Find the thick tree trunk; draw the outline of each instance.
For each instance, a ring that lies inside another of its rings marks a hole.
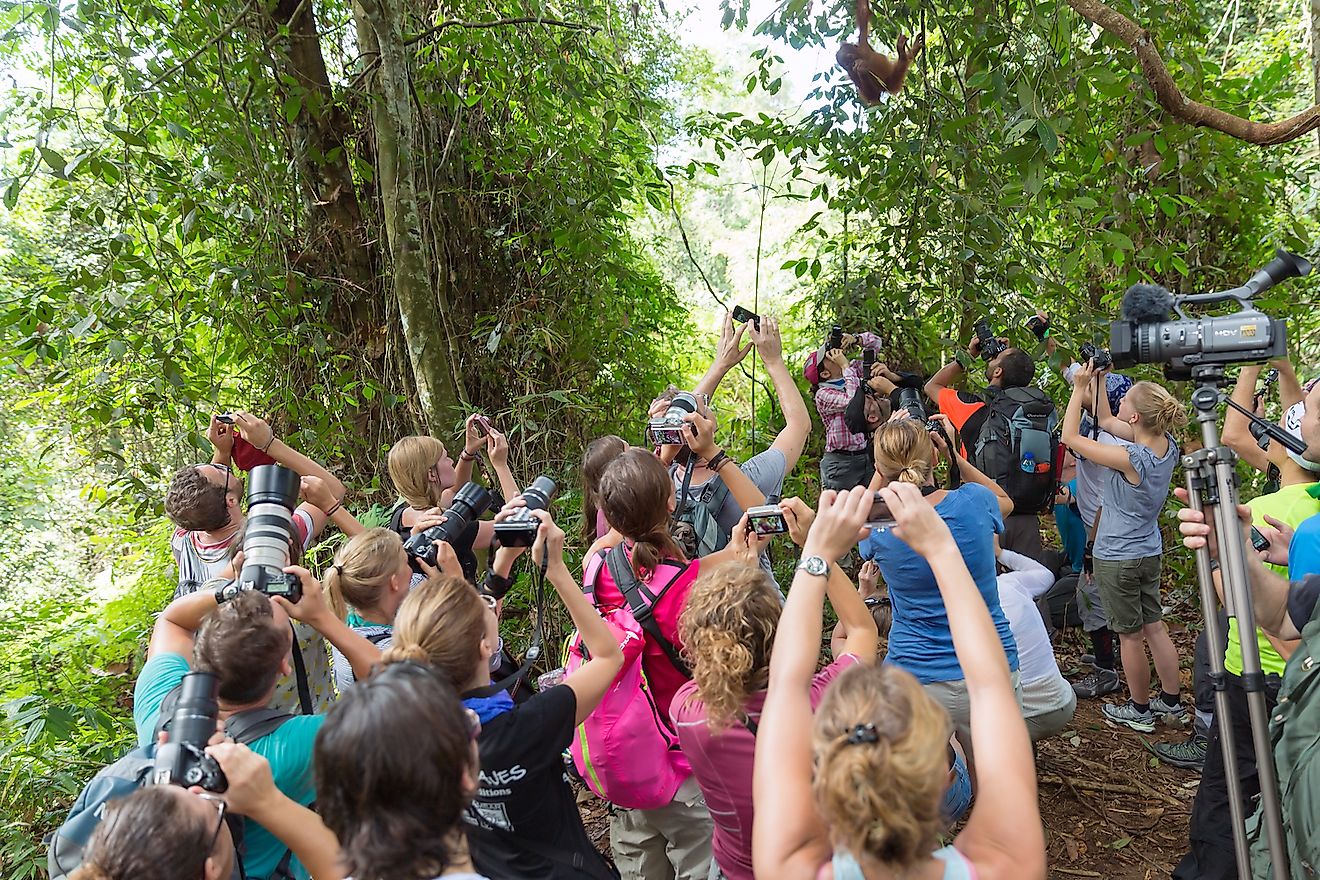
[[[414,169],[418,166],[416,121],[413,114],[409,51],[403,42],[402,11],[389,0],[358,0],[353,7],[363,58],[379,62],[371,84],[372,115],[375,138],[376,168],[385,230],[392,259],[393,286],[423,418],[433,431],[448,429],[453,408],[460,402],[463,392],[452,371],[449,343],[441,311],[447,307],[446,291],[433,287],[433,278],[443,284],[448,275],[444,265],[432,266],[432,260],[443,261],[444,254],[431,255],[425,247]]]
[[[1314,101],[1320,105],[1320,0],[1310,0],[1309,9],[1309,31],[1314,93]],[[1317,137],[1320,141],[1320,130],[1317,130]]]

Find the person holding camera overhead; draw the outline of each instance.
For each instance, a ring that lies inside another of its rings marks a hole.
[[[1102,484],[1101,513],[1094,541],[1094,575],[1109,621],[1109,629],[1119,635],[1121,663],[1130,698],[1126,703],[1101,707],[1107,722],[1142,732],[1154,732],[1157,717],[1180,727],[1188,715],[1181,704],[1178,655],[1162,619],[1160,588],[1163,546],[1158,521],[1180,453],[1170,429],[1188,420],[1181,404],[1161,386],[1147,381],[1137,382],[1124,396],[1116,418],[1097,413],[1101,428],[1114,421],[1112,435],[1131,434],[1133,440],[1109,444],[1084,436],[1080,430],[1083,402],[1096,399],[1096,383],[1104,383],[1104,373],[1096,371],[1091,360],[1075,373],[1073,390],[1063,424],[1062,439],[1075,453],[1106,469]],[[1153,700],[1149,697],[1150,674],[1145,647],[1149,646],[1160,681],[1161,693]]]
[[[1014,506],[1003,489],[979,471],[941,436],[913,418],[898,418],[878,428],[874,437],[877,472],[888,483],[911,483],[925,495],[952,534],[993,621],[1008,662],[1014,688],[1019,690],[1017,649],[1009,622],[1000,605],[994,540]],[[863,560],[876,560],[889,590],[893,614],[886,661],[913,674],[933,699],[945,708],[969,763],[974,762],[970,696],[966,676],[954,646],[950,620],[937,579],[930,565],[885,524],[873,527],[858,549]],[[963,481],[958,489],[945,490],[935,487],[936,450],[958,468]],[[932,418],[947,422],[943,415]]]
[[[471,480],[474,465],[482,448],[486,450],[500,485],[500,491],[510,498],[518,494],[519,489],[508,467],[509,446],[505,435],[493,428],[484,415],[472,414],[466,422],[463,450],[456,465],[441,440],[425,435],[403,437],[392,446],[387,456],[387,469],[400,499],[390,512],[389,528],[397,532],[404,540],[442,522],[445,509],[452,500],[455,487],[461,487]],[[476,582],[478,560],[472,550],[490,547],[494,526],[488,521],[474,521],[450,542],[467,579]]]
[[[768,692],[757,736],[754,776],[753,861],[757,880],[854,880],[897,877],[954,880],[1037,880],[1046,876],[1046,854],[1031,750],[998,629],[986,607],[985,594],[964,563],[965,549],[916,484],[896,481],[880,491],[895,524],[890,533],[928,566],[946,611],[957,660],[965,669],[979,752],[987,757],[977,764],[978,793],[968,821],[948,846],[941,846],[941,803],[948,775],[949,717],[909,673],[892,664],[857,664],[843,671],[828,688],[813,718],[810,700],[822,634],[823,601],[835,562],[848,551],[873,507],[873,492],[860,487],[845,493],[824,492],[778,626],[770,667]]]
[[[882,341],[874,333],[864,332],[858,335],[839,333],[839,346],[832,349],[830,340],[808,355],[804,367],[804,375],[812,389],[814,403],[825,428],[825,452],[820,463],[821,487],[825,489],[846,489],[869,483],[874,472],[870,448],[866,434],[853,432],[848,428],[845,415],[849,404],[857,393],[863,381],[886,378],[873,367],[874,376],[862,376],[862,360],[848,360],[845,352],[858,345],[868,352],[879,355]],[[891,382],[885,393],[892,390]]]
[[[241,712],[269,707],[278,679],[289,672],[292,638],[291,617],[311,625],[348,657],[359,677],[365,677],[380,658],[380,650],[338,620],[324,603],[321,584],[304,568],[289,565],[285,571],[299,576],[303,593],[297,603],[224,582],[214,590],[201,590],[174,600],[156,620],[143,667],[134,687],[133,714],[139,746],[155,742],[165,699],[180,686],[190,670],[211,673],[219,679],[218,698],[221,721]],[[316,799],[311,767],[313,741],[324,719],[319,715],[286,716],[274,731],[250,743],[251,750],[269,761],[277,789],[304,807]],[[275,877],[288,848],[259,823],[248,822],[245,833],[245,868],[251,878]],[[296,858],[291,867],[299,871]]]
[[[480,763],[477,791],[464,817],[476,870],[493,878],[613,878],[617,876],[588,838],[564,774],[563,753],[573,739],[574,731],[599,703],[621,667],[624,657],[615,636],[579,587],[563,560],[564,534],[544,509],[529,511],[538,525],[530,556],[535,565],[545,564],[547,576],[590,652],[590,659],[556,686],[543,690],[517,705],[507,690],[492,691],[491,659],[500,645],[496,601],[459,577],[433,577],[411,591],[396,615],[391,646],[384,653],[385,664],[414,661],[434,667],[459,691],[466,706],[477,714],[481,725],[477,738]],[[526,504],[520,495],[506,505],[496,520],[503,521]]]
[[[1053,431],[1054,406],[1044,392],[1032,385],[1035,375],[1035,363],[1026,351],[1010,346],[1008,338],[994,338],[983,321],[979,323],[978,331],[968,343],[968,354],[985,360],[986,392],[979,394],[952,387],[966,373],[963,364],[956,358],[943,366],[925,385],[925,393],[959,432],[963,457],[975,463],[979,469],[1008,489],[1027,469],[1026,463],[998,448],[1010,439],[1000,422],[1011,424],[1015,410],[1022,408],[1040,412],[1041,427]],[[1053,504],[1054,488],[1050,486],[1044,498],[1029,497],[1009,491],[1017,510],[1005,519],[1001,543],[1003,548],[1040,561],[1043,555],[1038,512]],[[1038,455],[1034,460],[1035,471],[1047,473],[1058,465],[1053,461],[1042,461]]]
[[[172,478],[164,500],[165,513],[177,527],[170,545],[179,571],[175,598],[195,591],[226,569],[244,520],[244,484],[236,468],[278,463],[298,473],[301,478],[301,492],[306,500],[295,511],[294,522],[300,544],[307,550],[330,517],[339,514],[346,489],[330,471],[277,438],[267,422],[246,412],[212,416],[207,436],[215,449],[212,462],[182,467]]]

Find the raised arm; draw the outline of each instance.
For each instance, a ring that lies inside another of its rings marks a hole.
[[[973,863],[980,880],[1001,880],[1045,877],[1045,844],[1039,813],[1034,762],[1030,739],[1015,696],[1006,656],[991,617],[946,524],[914,485],[898,483],[881,490],[897,523],[893,532],[927,560],[934,574],[946,609],[955,651],[964,671],[972,721],[973,745],[982,754],[995,754],[993,761],[978,761],[976,768],[977,799],[967,824],[956,840],[957,849]]]
[[[324,589],[319,580],[306,569],[298,566],[289,566],[283,571],[298,575],[302,583],[302,598],[295,604],[282,597],[272,597],[272,601],[282,607],[289,616],[312,627],[344,655],[349,662],[356,680],[366,680],[380,660],[381,652],[379,647],[351,628],[331,610],[324,597]]]
[[[1082,403],[1095,374],[1089,364],[1082,366],[1078,372],[1062,425],[1061,439],[1074,453],[1111,469],[1121,471],[1129,481],[1136,485],[1140,478],[1124,446],[1104,443],[1083,436],[1080,431]]]
[[[962,378],[964,371],[960,363],[955,359],[940,368],[925,384],[924,391],[932,403],[938,406],[941,394],[947,389],[951,389]]]
[[[212,414],[206,436],[213,446],[213,452],[212,463],[227,468],[231,466],[234,440],[231,426],[219,420],[216,416]]]
[[[729,489],[734,500],[743,510],[765,503],[765,496],[752,480],[731,460],[726,457],[719,463],[717,473]],[[690,413],[683,417],[685,421],[694,426],[696,434],[689,437],[689,446],[693,453],[706,461],[708,465],[714,461],[721,451],[714,438],[715,426],[714,420],[705,417],[698,413]]]
[[[832,849],[827,829],[817,812],[812,787],[811,723],[810,688],[820,650],[823,605],[828,577],[797,570],[777,630],[771,657],[768,691],[757,734],[754,766],[754,801],[753,860],[757,877],[772,880],[814,880],[820,867],[830,860]],[[846,493],[822,492],[819,512],[802,548],[803,558],[818,557],[834,564],[857,540],[871,506],[872,494],[859,486]]]
[[[339,865],[340,850],[337,839],[316,813],[290,799],[276,788],[268,761],[242,744],[224,742],[206,747],[206,752],[218,762],[226,777],[229,786],[222,796],[229,809],[258,823],[292,851],[294,855],[314,880],[342,880],[344,875]]]
[[[743,338],[750,324],[745,324],[735,328],[731,314],[726,311],[721,326],[721,336],[718,342],[714,360],[694,389],[698,393],[713,397],[719,385],[730,370],[743,360],[752,348],[752,343],[743,344]]]
[[[547,579],[551,582],[569,614],[582,639],[588,658],[584,665],[567,677],[563,683],[573,690],[576,698],[576,724],[582,724],[600,702],[622,667],[623,653],[613,631],[588,599],[566,565],[563,555],[565,533],[553,521],[546,510],[538,510],[531,513],[541,523],[531,554],[532,562],[539,566],[548,553]]]
[[[826,586],[826,593],[838,619],[839,629],[843,636],[842,642],[833,651],[834,655],[852,654],[866,661],[874,660],[878,646],[878,630],[874,619],[860,594],[841,567],[834,563]],[[800,498],[788,498],[779,504],[789,528],[790,537],[799,548],[806,542],[816,513]]]
[[[365,527],[344,507],[342,499],[335,498],[330,489],[318,476],[301,477],[300,486],[301,497],[341,530],[346,536],[350,538],[365,531]]]
[[[1270,361],[1269,366],[1278,370],[1278,388],[1281,406],[1285,409],[1303,400],[1305,396],[1301,383],[1290,360],[1286,357]]]
[[[761,322],[761,330],[751,326],[749,332],[772,383],[785,418],[785,427],[778,434],[772,446],[783,454],[786,462],[785,473],[791,473],[799,460],[811,429],[811,420],[807,404],[782,357],[782,342],[777,318],[765,315]]]
[[[1246,416],[1229,406],[1225,408],[1224,421],[1221,436],[1222,442],[1236,453],[1240,458],[1257,471],[1265,472],[1271,463],[1268,453],[1260,447],[1250,431],[1250,422]],[[1250,411],[1254,409],[1256,388],[1262,365],[1250,364],[1242,366],[1230,400]]]
[[[191,660],[195,634],[205,617],[218,606],[213,588],[205,586],[197,591],[174,600],[163,610],[155,622],[147,653],[148,659],[160,654],[169,653],[179,654]]]
[[[272,429],[265,421],[247,412],[235,413],[235,422],[242,430],[247,440],[282,465],[295,471],[301,477],[313,476],[320,478],[333,496],[341,500],[347,492],[344,484],[326,468],[274,436]],[[326,521],[325,512],[313,507],[308,510],[313,520],[312,535],[319,534]]]
[[[957,448],[949,445],[945,438],[954,436],[951,421],[943,413],[930,417],[944,423],[944,431],[931,431],[930,435],[937,452],[959,470],[959,474],[963,482],[977,483],[989,489],[995,496],[1001,516],[1006,519],[1014,511],[1014,503],[1003,488],[973,465],[969,460],[962,456]]]
[[[486,440],[488,459],[499,483],[500,491],[504,498],[511,498],[520,493],[521,489],[514,478],[508,462],[509,454],[509,445],[506,435],[492,428]]]

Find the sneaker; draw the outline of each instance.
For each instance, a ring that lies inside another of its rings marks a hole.
[[[1137,710],[1130,700],[1119,704],[1106,704],[1102,706],[1102,713],[1107,723],[1116,726],[1124,726],[1136,731],[1144,733],[1153,733],[1156,726],[1156,716],[1149,710],[1144,712]]]
[[[1117,692],[1121,689],[1121,683],[1117,671],[1100,668],[1096,668],[1094,671],[1072,684],[1077,697],[1085,699],[1093,699],[1105,695]]]
[[[1202,772],[1208,749],[1208,738],[1203,730],[1197,729],[1188,739],[1177,743],[1156,743],[1150,748],[1162,762],[1177,767]]]
[[[1180,702],[1171,703],[1165,703],[1161,697],[1157,696],[1150,701],[1150,712],[1168,726],[1181,728],[1185,726],[1188,718],[1188,714],[1185,708]]]
[[[1095,655],[1090,653],[1085,653],[1079,656],[1079,660],[1080,664],[1095,667]]]

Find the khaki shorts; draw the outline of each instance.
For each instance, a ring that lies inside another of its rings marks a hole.
[[[1162,555],[1133,560],[1112,560],[1094,559],[1094,576],[1112,632],[1123,634],[1137,633],[1144,625],[1156,623],[1163,619],[1160,597],[1160,579],[1162,564]]]

